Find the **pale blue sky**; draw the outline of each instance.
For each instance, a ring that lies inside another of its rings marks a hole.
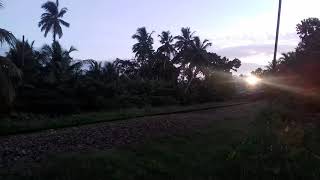
[[[67,48],[73,44],[79,51],[73,55],[82,59],[91,58],[99,60],[111,60],[117,57],[124,58],[129,58],[133,56],[131,50],[134,41],[131,37],[138,27],[145,26],[150,31],[156,31],[154,38],[158,41],[157,35],[163,30],[169,30],[174,34],[178,34],[181,27],[189,26],[202,38],[210,39],[213,44],[213,50],[230,58],[238,57],[245,62],[261,64],[266,64],[272,57],[272,53],[278,0],[155,0],[92,0],[88,1],[78,0],[60,0],[61,7],[68,7],[69,11],[64,19],[72,24],[70,28],[64,28],[64,35],[60,41]],[[30,40],[35,40],[35,46],[40,47],[45,43],[52,43],[51,35],[45,38],[37,25],[42,12],[41,5],[47,0],[2,0],[6,7],[0,10],[0,27],[12,31],[18,38],[24,35]],[[295,32],[295,25],[304,18],[313,16],[320,17],[320,11],[316,7],[320,6],[320,0],[306,0],[302,1],[298,0],[284,0],[283,7],[283,22],[281,27],[280,46],[280,51],[286,51],[294,48],[298,41]]]

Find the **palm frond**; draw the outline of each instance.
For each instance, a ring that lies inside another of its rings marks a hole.
[[[81,61],[77,61],[79,62],[75,62],[72,64],[71,65],[69,68],[69,70],[73,70],[71,71],[75,70],[78,70],[82,68],[83,64],[83,62]]]
[[[60,18],[61,18],[67,13],[68,9],[66,8],[62,8],[59,13],[58,16]]]
[[[11,46],[15,44],[16,40],[15,36],[10,32],[4,29],[1,29],[0,27],[0,45],[4,44],[2,43],[7,43]]]
[[[73,46],[71,46],[68,52],[69,53],[76,51],[79,51]]]
[[[44,10],[45,9],[46,12],[57,15],[58,13],[58,6],[56,5],[57,4],[51,1],[49,1],[45,3],[41,6]]]
[[[8,59],[2,58],[0,58],[0,68],[3,69],[1,70],[6,69],[7,74],[10,79],[13,80],[21,80],[22,76],[22,72],[21,71],[13,62]]]
[[[66,21],[59,19],[59,22],[66,27],[70,27],[70,23],[66,22]]]

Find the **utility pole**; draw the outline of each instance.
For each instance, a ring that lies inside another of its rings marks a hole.
[[[276,37],[275,44],[274,52],[274,56],[272,64],[272,69],[274,70],[276,69],[277,61],[277,53],[278,47],[279,31],[280,27],[281,13],[282,0],[279,0],[278,16],[277,23]]]

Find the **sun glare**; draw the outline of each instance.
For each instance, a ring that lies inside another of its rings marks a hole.
[[[245,79],[246,81],[249,85],[254,86],[258,84],[261,80],[261,79],[255,76],[251,75],[249,76]]]

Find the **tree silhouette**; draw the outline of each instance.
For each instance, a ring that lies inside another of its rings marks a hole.
[[[168,31],[164,31],[158,34],[160,45],[156,52],[153,48],[154,40],[152,36],[153,32],[148,32],[145,27],[138,28],[136,33],[131,37],[137,41],[132,49],[136,57],[132,60],[125,60],[117,59],[113,62],[102,62],[94,60],[74,60],[70,54],[76,50],[74,47],[65,50],[56,38],[61,38],[62,34],[61,25],[70,26],[61,19],[68,9],[62,8],[59,13],[59,1],[53,2],[49,1],[42,6],[46,11],[43,15],[39,25],[46,35],[52,31],[54,40],[51,45],[45,45],[39,50],[35,50],[32,42],[27,41],[23,42],[19,41],[13,43],[7,55],[7,59],[1,58],[0,65],[1,70],[0,75],[0,99],[3,106],[10,107],[17,91],[16,109],[21,108],[26,111],[43,112],[78,112],[82,110],[94,110],[106,108],[125,107],[182,103],[195,102],[203,102],[226,97],[233,90],[229,82],[232,82],[231,71],[240,67],[241,63],[238,59],[231,60],[208,51],[212,44],[209,40],[198,37],[188,28],[182,28],[180,36],[174,36]],[[22,72],[24,76],[22,82],[18,84]]]
[[[135,53],[135,57],[137,58],[138,63],[143,64],[145,64],[147,61],[148,60],[152,59],[154,50],[153,49],[153,40],[152,36],[153,32],[149,33],[147,31],[145,27],[140,27],[142,28],[138,28],[136,34],[133,35],[132,38],[137,40],[139,42],[133,45],[133,52]]]
[[[73,52],[78,50],[71,46],[69,50],[64,50],[58,42],[54,42],[53,41],[52,46],[46,45],[42,47],[41,52],[40,52],[43,59],[44,64],[45,62],[45,67],[48,74],[46,81],[52,84],[62,83],[67,81],[73,78],[73,74],[78,72],[82,66],[82,62],[78,62],[74,61],[72,57],[69,55]]]
[[[28,40],[24,42],[19,41],[15,41],[17,42],[12,46],[11,46],[9,51],[7,54],[7,58],[11,60],[23,73],[23,83],[26,84],[36,84],[39,80],[39,75],[42,68],[40,61],[41,61],[39,54],[39,52],[35,50],[33,45],[34,41],[30,43],[29,44]]]
[[[279,59],[280,64],[283,65],[289,66],[293,63],[295,62],[297,57],[296,56],[296,52],[289,52],[287,53],[282,53],[282,57],[280,58]]]
[[[16,39],[14,35],[10,32],[4,29],[1,29],[0,27],[0,45],[2,45],[4,43],[8,43],[9,45],[13,45],[15,43]]]
[[[49,1],[43,4],[42,7],[45,11],[46,12],[42,14],[41,19],[38,25],[41,29],[41,31],[45,31],[44,36],[47,37],[47,34],[52,30],[53,38],[54,43],[56,40],[56,36],[60,37],[58,38],[60,39],[63,35],[63,33],[61,25],[62,25],[69,28],[70,24],[62,19],[65,14],[66,14],[68,10],[67,8],[61,8],[63,9],[59,10],[59,0],[56,0],[56,2]]]
[[[201,42],[200,38],[197,36],[195,37],[194,38],[194,45],[196,49],[201,50],[207,50],[208,47],[212,46],[212,43],[208,42],[210,41],[206,39],[205,40]]]
[[[176,54],[176,50],[173,43],[174,39],[175,38],[171,35],[170,31],[164,31],[158,36],[160,37],[160,41],[161,45],[158,49],[157,52],[161,54],[163,54],[170,59]]]
[[[16,67],[14,63],[13,63],[9,60],[0,56],[0,111],[7,111],[12,105],[15,98],[16,94],[15,90],[17,86],[21,79],[21,71]]]
[[[87,72],[88,75],[92,78],[96,80],[102,80],[103,74],[103,64],[104,63],[93,60],[86,60],[89,65],[89,70]]]
[[[30,43],[29,44],[28,40],[24,42],[20,41],[16,41],[16,43],[12,46],[7,54],[7,58],[8,58],[15,63],[15,65],[21,69],[24,66],[22,65],[26,62],[22,62],[22,57],[24,57],[25,58],[27,62],[33,60],[34,58],[34,49],[33,44],[34,46],[34,41]]]
[[[175,39],[178,41],[175,44],[175,45],[178,49],[182,51],[183,49],[188,48],[193,44],[193,40],[194,36],[193,36],[195,32],[191,32],[190,28],[188,27],[186,28],[182,28],[181,31],[181,35],[176,36]]]
[[[302,20],[300,24],[297,25],[297,32],[301,40],[301,41],[298,46],[297,50],[301,52],[304,51],[308,50],[311,52],[309,53],[314,53],[314,51],[318,51],[320,48],[320,20],[317,18],[307,18],[309,19]]]
[[[8,43],[9,45],[13,45],[15,43],[16,39],[14,35],[10,32],[4,29],[0,28],[0,45],[2,45],[4,43]],[[3,4],[0,0],[0,8],[4,7],[3,6]]]
[[[124,79],[134,79],[137,75],[138,68],[139,68],[137,63],[134,61],[126,60],[116,59],[113,64],[114,64],[117,73],[120,77],[124,77]]]
[[[175,45],[178,49],[179,51],[177,55],[174,60],[174,62],[180,64],[180,68],[183,74],[187,80],[188,81],[187,85],[185,89],[185,94],[188,91],[194,79],[198,76],[200,72],[204,72],[204,67],[209,64],[208,63],[208,57],[207,48],[211,46],[212,44],[207,40],[201,41],[199,37],[195,36],[194,37],[194,32],[191,32],[190,28],[182,28],[181,30],[181,34],[180,36],[176,36],[177,41]]]

